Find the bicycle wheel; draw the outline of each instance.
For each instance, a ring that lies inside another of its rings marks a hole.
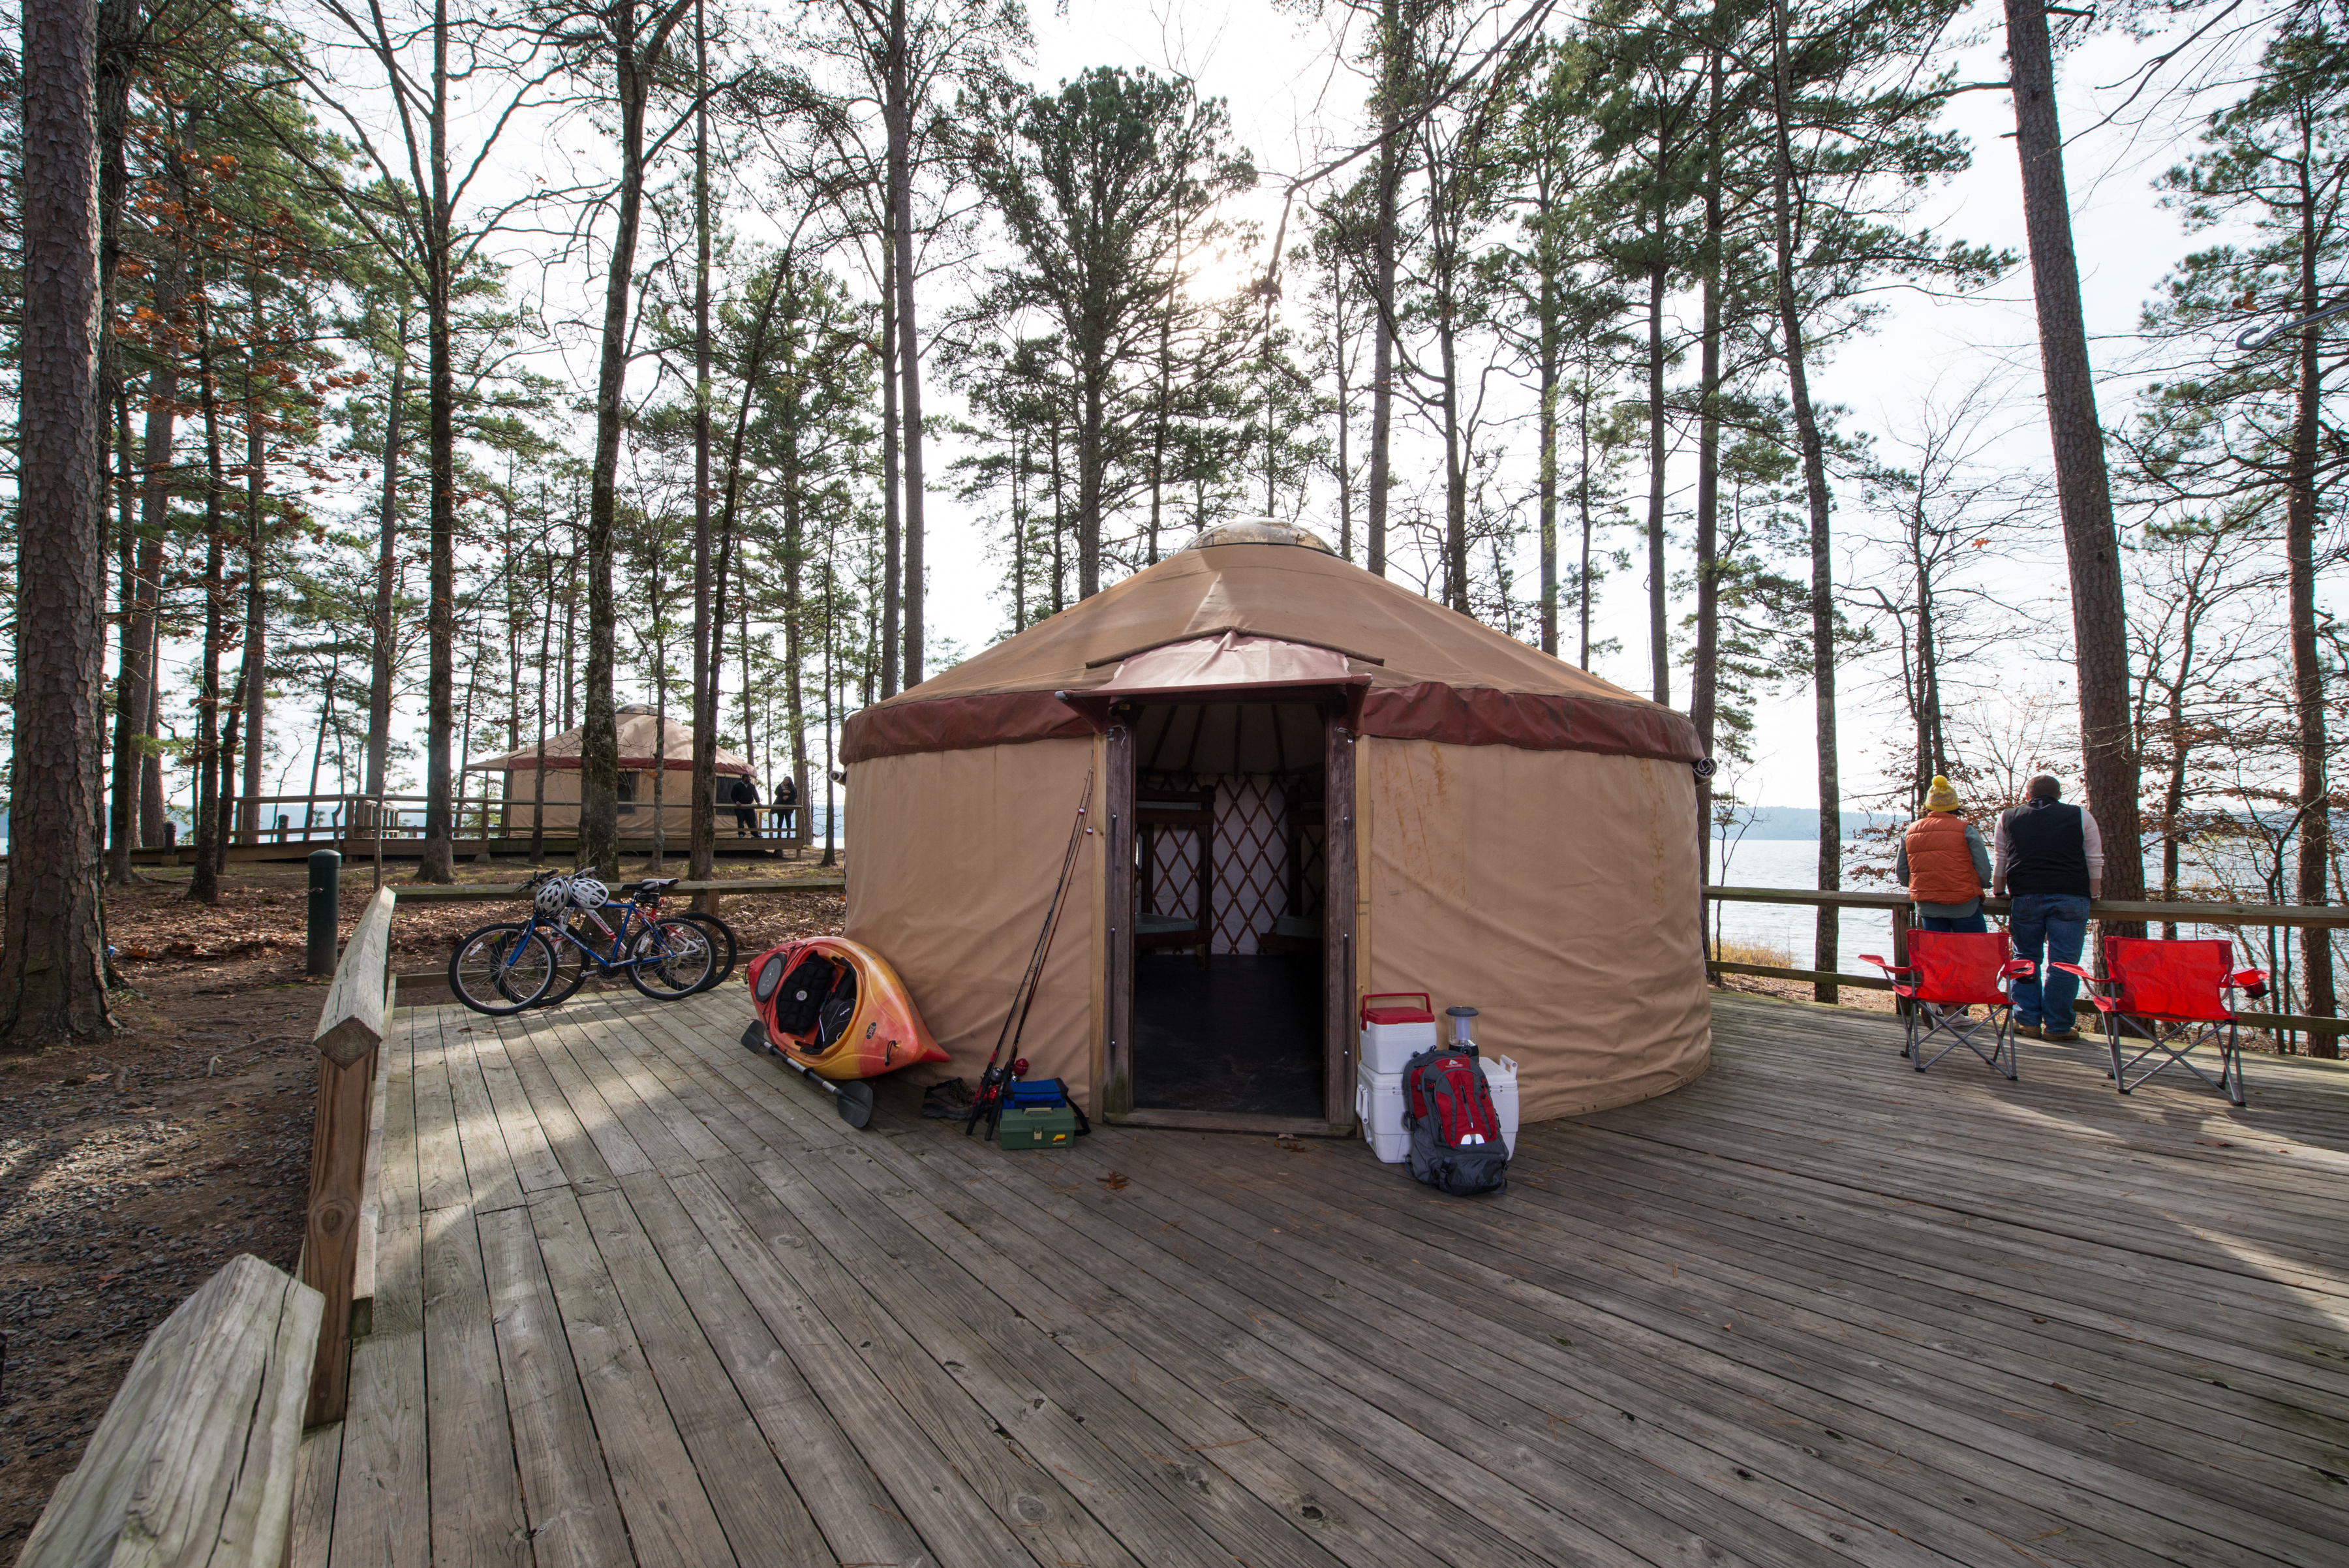
[[[678,919],[664,918],[648,921],[644,931],[634,940],[628,971],[631,981],[642,994],[658,1001],[677,1001],[700,991],[716,972],[717,950],[709,934],[695,924]]]
[[[545,935],[520,923],[504,923],[481,928],[462,940],[450,960],[449,977],[451,992],[468,1008],[494,1017],[523,1011],[545,993],[557,968],[554,952]]]
[[[548,940],[555,957],[555,969],[548,989],[533,1005],[542,1009],[561,1005],[575,994],[592,972],[600,967],[580,945],[560,934],[549,935]]]
[[[718,917],[698,910],[685,910],[667,918],[692,924],[702,929],[709,938],[715,953],[715,961],[710,973],[698,989],[704,991],[713,990],[729,979],[735,969],[738,947],[736,934],[729,925]]]

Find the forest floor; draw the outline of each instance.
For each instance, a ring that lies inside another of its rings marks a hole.
[[[187,903],[185,868],[146,867],[147,884],[107,890],[106,919],[126,989],[113,997],[120,1032],[105,1044],[0,1056],[0,1563],[13,1561],[55,1486],[70,1469],[147,1334],[203,1281],[241,1251],[292,1271],[300,1250],[316,1073],[311,1041],[326,982],[304,976],[306,874],[299,863],[231,866],[216,907]],[[738,932],[742,962],[787,936],[838,929],[845,906],[836,891],[729,898],[722,913]],[[437,971],[463,930],[511,915],[497,902],[408,905],[393,926],[395,971]],[[719,877],[740,880],[837,877],[806,861],[720,862]],[[345,878],[341,900],[346,932],[373,895],[367,867]],[[460,867],[463,881],[513,884],[527,871],[506,862]],[[397,883],[411,867],[386,867]]]

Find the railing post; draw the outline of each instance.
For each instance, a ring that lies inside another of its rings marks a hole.
[[[342,1418],[347,1406],[354,1278],[360,1244],[376,1062],[384,1033],[388,971],[388,945],[394,895],[380,889],[355,929],[336,972],[314,1041],[320,1054],[302,1263],[302,1281],[325,1295],[326,1309],[311,1376],[305,1424],[313,1426]]]
[[[331,975],[336,968],[339,918],[339,870],[342,856],[332,848],[313,851],[307,858],[309,875],[306,945],[306,973],[315,976]]]
[[[1910,920],[1910,909],[1906,904],[1894,908],[1890,912],[1892,960],[1896,966],[1907,966],[1907,943]],[[1905,1018],[1912,1011],[1912,1005],[1907,999],[1896,997],[1896,1013]]]

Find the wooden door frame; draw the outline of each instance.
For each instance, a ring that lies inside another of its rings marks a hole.
[[[1133,1107],[1133,1059],[1134,947],[1131,924],[1133,892],[1135,769],[1133,730],[1122,712],[1112,713],[1104,733],[1105,854],[1102,1072],[1096,1099],[1102,1119],[1125,1126],[1345,1137],[1354,1131],[1356,915],[1357,908],[1355,733],[1351,702],[1342,698],[1323,702],[1325,742],[1324,820],[1324,1108],[1319,1117]]]

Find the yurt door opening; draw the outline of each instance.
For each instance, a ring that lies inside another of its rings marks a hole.
[[[1110,753],[1113,802],[1123,820],[1112,853],[1125,875],[1107,910],[1124,913],[1112,961],[1111,1038],[1126,1043],[1129,1119],[1320,1124],[1343,1119],[1349,1062],[1342,1032],[1330,1029],[1333,990],[1342,1019],[1351,932],[1351,875],[1345,876],[1344,919],[1331,918],[1332,820],[1351,868],[1351,761],[1341,703],[1268,692],[1254,698],[1121,703]],[[1332,750],[1340,751],[1345,809],[1331,812]]]

